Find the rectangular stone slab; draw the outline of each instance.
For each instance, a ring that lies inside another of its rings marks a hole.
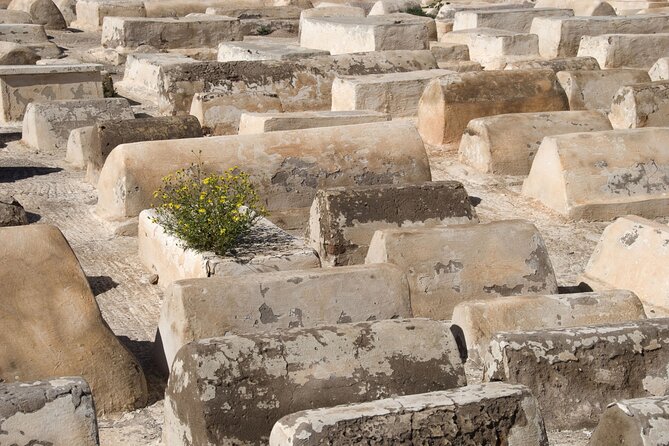
[[[42,381],[19,383],[0,383],[0,445],[26,445],[31,444],[57,446],[99,446],[96,415],[90,388],[86,381],[78,377],[68,377]]]
[[[551,328],[560,328],[632,321],[646,318],[642,303],[633,292],[624,290],[604,290],[597,292],[567,294],[509,296],[497,299],[468,301],[460,304],[454,308],[452,322],[463,329],[469,351],[479,358],[484,358],[491,338],[498,332],[519,331],[527,331]]]
[[[282,417],[298,411],[342,404],[359,403],[392,396],[422,393],[461,387],[466,383],[458,342],[449,323],[420,319],[402,319],[273,331],[255,334],[232,335],[193,342],[183,347],[175,358],[166,393],[165,408],[164,440],[166,444],[178,444],[184,436],[193,444],[235,444],[256,445],[267,444],[272,426]]]
[[[116,118],[125,119],[134,119],[134,114],[128,101],[123,98],[108,98],[104,99],[93,99],[65,100],[42,102],[36,102],[28,104],[23,121],[22,132],[22,142],[42,153],[57,154],[65,155],[70,131],[77,128],[93,125],[97,122]]]
[[[438,63],[443,62],[470,61],[468,45],[464,44],[454,44],[442,42],[430,42],[430,49]]]
[[[669,443],[669,396],[664,396],[630,399],[611,403],[603,414],[597,427],[593,433],[590,442],[590,446],[609,446],[619,441],[626,445],[657,445]]]
[[[455,306],[461,302],[477,299],[492,299],[502,296],[525,294],[549,294],[557,292],[557,285],[552,265],[542,238],[535,226],[526,220],[507,220],[484,224],[473,224],[414,229],[386,229],[377,231],[373,236],[366,259],[366,263],[392,263],[401,267],[407,275],[411,290],[412,310],[415,317],[428,317],[441,320],[450,320]]]
[[[469,121],[476,118],[511,113],[543,112],[568,110],[567,98],[554,73],[550,70],[504,70],[461,73],[445,76],[434,80],[427,86],[420,99],[418,115],[418,129],[424,141],[429,144],[439,146],[447,145],[446,150],[456,148]]]
[[[537,0],[535,3],[535,7],[540,8],[550,7],[559,8],[568,8],[573,10],[575,16],[616,16],[616,12],[609,2],[600,0]]]
[[[650,82],[647,71],[635,69],[617,69],[597,70],[588,70],[562,71],[557,73],[557,77],[568,98],[570,110],[599,110],[605,112],[609,112],[614,97],[620,88],[626,85]]]
[[[497,333],[491,340],[484,367],[484,381],[501,381],[528,386],[538,401],[548,429],[577,429],[594,427],[609,403],[622,399],[665,395],[669,387],[669,319],[649,319],[633,322],[561,329]]]
[[[557,58],[549,60],[535,59],[527,60],[511,61],[507,63],[504,69],[551,69],[556,73],[562,71],[589,70],[598,70],[600,67],[596,59],[592,57],[567,57],[563,58]]]
[[[658,14],[648,14],[648,15],[613,17],[572,17],[554,18],[538,17],[533,20],[530,32],[539,36],[539,51],[542,57],[548,59],[559,57],[576,56],[582,37],[613,33],[624,34],[649,34],[669,32],[669,16]]]
[[[570,17],[574,15],[574,11],[570,9],[548,8],[520,8],[516,9],[459,11],[455,13],[453,31],[475,28],[493,28],[500,29],[522,33],[529,33],[531,28],[532,20],[536,17]]]
[[[0,40],[7,41],[19,44],[24,45],[36,51],[42,58],[51,58],[58,57],[62,52],[55,43],[49,41],[45,31],[44,26],[37,24],[23,24],[9,23],[7,24],[0,24]]]
[[[438,444],[460,444],[470,438],[482,445],[505,444],[531,446],[549,446],[537,401],[526,387],[501,383],[479,384],[452,390],[405,396],[363,403],[302,411],[284,417],[275,424],[270,436],[269,446],[305,446],[329,444]]]
[[[614,128],[619,129],[645,127],[669,127],[669,81],[657,81],[649,83],[641,83],[623,86],[616,94],[613,100],[609,117]]]
[[[333,54],[339,54],[391,50],[420,50],[429,49],[429,40],[436,40],[436,30],[433,19],[406,14],[397,14],[362,17],[343,16],[335,17],[303,17],[300,22],[300,43],[302,47],[326,50]]]
[[[536,155],[527,179],[523,183],[522,194],[535,199],[561,214],[573,219],[596,220],[610,220],[621,215],[634,214],[649,218],[669,215],[669,153],[666,149],[665,141],[669,136],[669,128],[643,128],[641,129],[617,130],[549,136],[544,138]]]
[[[615,34],[611,33],[595,36],[584,36],[579,46],[578,56],[591,56],[597,59],[601,68],[619,68],[623,67],[649,70],[659,58],[669,55],[669,33],[647,34]]]
[[[490,28],[475,28],[450,32],[444,35],[439,41],[454,44],[466,44],[469,49],[470,59],[481,64],[487,70],[503,69],[508,60],[516,58],[537,58],[539,54],[537,36],[533,34]]]
[[[102,27],[104,18],[113,16],[124,17],[146,17],[146,11],[144,6],[144,2],[136,0],[121,0],[117,1],[109,0],[78,0],[76,3],[76,19],[71,23],[71,27],[73,28],[91,32],[100,32]]]
[[[669,310],[669,226],[633,215],[629,215],[618,219],[605,228],[598,244],[589,260],[584,273],[584,279],[593,289],[622,288],[633,290],[645,305]]]
[[[318,188],[340,186],[383,184],[408,184],[431,180],[429,164],[423,143],[413,124],[406,122],[381,122],[348,126],[305,129],[260,134],[143,142],[118,145],[109,155],[101,171],[98,183],[98,197],[97,212],[108,220],[121,220],[138,215],[141,210],[149,208],[162,177],[199,160],[205,164],[207,171],[219,172],[237,165],[247,172],[270,213],[270,219],[276,223],[294,213],[298,223],[304,228],[308,219],[308,211]]]
[[[544,137],[554,135],[578,132],[599,131],[613,129],[606,114],[595,111],[558,111],[542,113],[515,113],[472,119],[464,130],[459,149],[460,160],[482,172],[506,175],[528,175],[535,155]],[[513,133],[508,131],[514,129]]]
[[[253,134],[296,129],[350,125],[374,122],[381,122],[390,120],[390,116],[384,113],[365,110],[358,111],[321,111],[299,112],[269,113],[243,113],[240,118],[239,130],[238,134]]]
[[[448,70],[434,69],[400,73],[372,74],[360,76],[337,76],[332,85],[332,111],[339,111],[370,110],[389,114],[392,118],[417,116],[419,98],[430,80],[455,72]]]
[[[475,210],[470,204],[468,194],[461,183],[454,181],[443,181],[397,186],[369,186],[321,189],[317,193],[310,211],[309,225],[306,236],[313,248],[319,253],[319,257],[324,265],[335,266],[358,264],[364,263],[370,243],[375,232],[381,229],[405,227],[430,227],[448,224],[461,224],[478,222]]]
[[[169,367],[180,348],[191,341],[230,334],[249,333],[281,328],[313,327],[318,325],[411,317],[409,287],[403,272],[394,265],[378,264],[325,269],[317,269],[253,273],[240,276],[217,276],[204,279],[180,280],[172,283],[165,294],[158,325],[163,349]]]
[[[10,66],[0,67],[0,120],[5,123],[14,123],[22,121],[27,105],[32,102],[72,99],[94,99],[103,97],[102,77],[100,72],[102,65],[84,64],[82,65],[56,65]]]
[[[254,60],[291,60],[318,56],[329,55],[327,51],[304,48],[294,44],[289,44],[258,41],[245,41],[241,42],[221,42],[218,47],[217,60],[220,62]]]

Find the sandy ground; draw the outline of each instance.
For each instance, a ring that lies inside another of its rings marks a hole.
[[[136,238],[115,236],[92,212],[96,199],[96,189],[84,181],[84,172],[72,170],[62,158],[40,155],[6,136],[0,146],[0,194],[12,194],[26,207],[32,222],[54,224],[61,229],[74,249],[89,280],[103,315],[113,331],[139,359],[148,377],[152,404],[141,410],[99,420],[101,442],[103,446],[160,445],[162,417],[162,398],[165,380],[156,373],[150,357],[162,298],[160,289],[148,282],[149,274],[138,261]],[[607,223],[603,222],[572,222],[518,195],[523,178],[482,175],[458,163],[453,155],[431,151],[433,176],[435,180],[452,179],[462,181],[471,195],[482,222],[504,219],[523,218],[535,223],[545,239],[560,285],[565,287],[577,285],[588,258]],[[58,33],[56,40],[59,45],[73,50],[65,53],[76,57],[76,51],[96,46],[100,36],[88,33]],[[586,446],[589,435],[587,431],[549,433],[551,446]],[[480,381],[480,370],[468,366],[469,383]],[[649,315],[655,315],[649,308]]]

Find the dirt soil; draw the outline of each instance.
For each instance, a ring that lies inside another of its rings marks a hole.
[[[143,446],[160,444],[162,417],[162,396],[166,382],[152,362],[152,351],[162,297],[161,289],[149,283],[150,274],[139,261],[135,237],[114,236],[110,228],[92,213],[97,198],[95,188],[84,181],[84,172],[72,169],[61,157],[45,156],[25,147],[18,139],[20,135],[2,135],[0,142],[0,194],[11,194],[29,211],[31,222],[56,225],[62,230],[77,255],[88,278],[104,317],[116,335],[138,358],[147,375],[151,395],[150,406],[133,412],[99,419],[101,446]],[[560,286],[567,287],[575,286],[607,222],[572,222],[519,195],[522,178],[483,175],[459,163],[454,156],[431,150],[432,175],[435,180],[457,179],[465,185],[474,203],[481,222],[518,218],[530,220],[537,226],[545,239]],[[99,35],[88,33],[56,33],[56,42],[67,50],[67,57],[75,57],[77,52],[99,45]],[[590,435],[588,431],[549,432],[551,446],[585,446]],[[470,383],[480,382],[481,370],[468,364],[468,379]],[[662,315],[648,308],[649,317]],[[122,74],[122,68],[108,68]],[[658,219],[665,224],[669,219]]]

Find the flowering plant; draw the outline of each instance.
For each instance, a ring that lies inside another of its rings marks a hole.
[[[201,162],[186,169],[181,169],[163,178],[161,188],[154,193],[154,198],[159,199],[161,203],[156,206],[156,215],[154,222],[159,223],[166,232],[183,240],[185,246],[200,251],[212,251],[219,255],[225,255],[233,248],[239,245],[261,217],[267,213],[262,205],[253,185],[249,180],[249,175],[235,167],[229,169],[220,174],[204,174]]]

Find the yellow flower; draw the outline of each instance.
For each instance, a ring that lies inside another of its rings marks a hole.
[[[202,214],[205,213],[206,213],[206,209],[202,208],[200,208],[199,207],[198,212]]]
[[[211,179],[212,178],[206,177],[208,178],[204,178],[203,183],[204,184],[206,185],[210,183]]]

